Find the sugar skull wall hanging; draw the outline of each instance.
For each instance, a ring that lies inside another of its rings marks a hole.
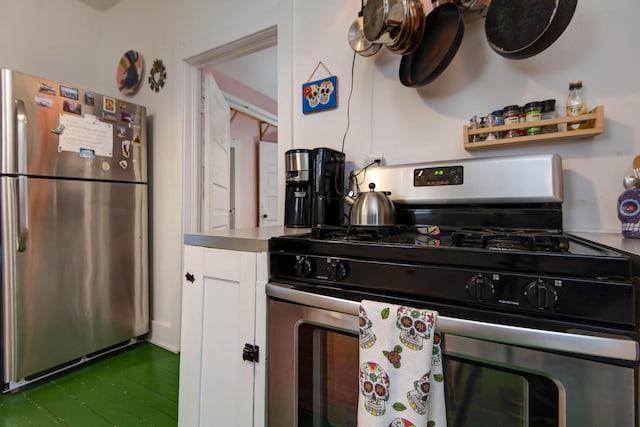
[[[323,79],[311,81],[311,79],[321,64],[328,74],[331,74],[324,64],[320,61],[314,70],[307,82],[302,85],[302,97],[303,113],[307,114],[329,109],[333,109],[337,107],[337,96],[338,92],[337,77],[331,75]]]

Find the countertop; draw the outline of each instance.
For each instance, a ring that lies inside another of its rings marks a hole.
[[[234,250],[249,252],[268,252],[268,240],[272,237],[310,232],[310,228],[289,228],[282,226],[272,226],[270,227],[259,227],[243,229],[229,230],[223,230],[205,233],[190,233],[184,235],[184,242],[187,245],[200,246],[211,248]]]
[[[568,232],[568,233],[585,239],[590,240],[608,247],[614,249],[636,256],[640,256],[640,239],[626,238],[620,233],[583,232]]]
[[[190,233],[184,235],[184,243],[188,245],[201,246],[213,248],[254,252],[268,252],[268,240],[272,237],[286,235],[306,233],[310,232],[310,228],[289,228],[282,226],[271,226],[232,230],[223,230],[205,233]],[[619,233],[591,232],[568,232],[574,235],[603,245],[608,247],[640,257],[640,239],[625,238]]]

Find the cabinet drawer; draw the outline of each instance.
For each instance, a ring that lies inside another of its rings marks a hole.
[[[205,276],[210,276],[239,283],[241,275],[241,258],[242,252],[216,249],[206,249],[204,252],[204,264],[203,268]]]

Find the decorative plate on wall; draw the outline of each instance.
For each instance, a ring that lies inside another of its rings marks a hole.
[[[128,50],[122,57],[119,62],[117,69],[116,82],[120,91],[124,94],[130,95],[136,93],[139,87],[142,77],[143,60],[139,52],[132,50]]]

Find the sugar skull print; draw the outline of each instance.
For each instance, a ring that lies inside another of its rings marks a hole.
[[[365,309],[360,305],[359,314],[359,343],[360,347],[364,349],[372,347],[375,343],[377,338],[375,334],[371,328],[372,326],[372,322],[368,317]]]
[[[319,87],[319,103],[324,104],[328,104],[330,100],[331,96],[331,95],[334,91],[334,86],[332,82],[328,80],[322,82]]]
[[[410,349],[420,351],[424,346],[424,340],[431,338],[431,331],[434,325],[434,317],[432,312],[425,310],[421,310],[413,309],[402,306],[397,310],[397,326],[400,330],[400,341]]]
[[[390,423],[388,427],[417,427],[412,422],[403,418],[396,418]]]
[[[389,392],[390,380],[388,375],[377,363],[371,362],[366,362],[360,366],[360,390],[365,399],[364,406],[368,412],[375,416],[381,416],[385,414],[386,410],[386,403],[389,399]]]
[[[431,373],[429,371],[413,383],[414,389],[409,391],[407,394],[407,399],[412,409],[421,415],[425,415],[427,412],[430,387],[431,387],[430,380]]]
[[[312,85],[304,87],[304,96],[308,103],[311,108],[315,108],[319,103],[320,102],[319,97],[319,89],[320,89],[318,85]]]

